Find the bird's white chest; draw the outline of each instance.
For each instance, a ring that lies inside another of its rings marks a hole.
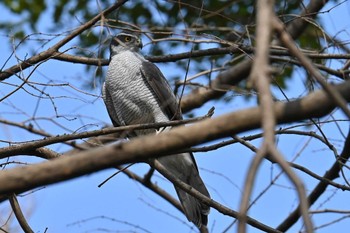
[[[106,82],[113,88],[128,88],[130,85],[130,83],[136,83],[140,81],[141,77],[141,70],[142,60],[133,53],[127,51],[116,55],[112,57],[107,74]]]
[[[123,125],[150,123],[162,121],[167,121],[167,118],[161,110],[153,91],[152,91],[141,73],[142,58],[131,52],[124,52],[124,53],[113,56],[110,63],[105,83],[105,87],[111,95],[113,107],[117,115],[115,120]]]

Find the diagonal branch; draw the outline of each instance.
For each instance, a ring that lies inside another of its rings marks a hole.
[[[21,192],[45,185],[70,179],[104,169],[127,163],[141,162],[151,158],[174,154],[189,147],[213,140],[229,136],[250,130],[260,128],[261,116],[261,109],[257,107],[226,114],[212,119],[207,119],[192,125],[185,127],[181,126],[175,128],[171,131],[156,135],[143,136],[129,141],[129,142],[92,149],[70,156],[63,156],[54,160],[37,164],[0,171],[0,194],[4,195]],[[273,110],[278,123],[294,122],[300,120],[324,116],[334,109],[335,105],[328,97],[324,91],[317,91],[304,98],[296,101],[284,103],[275,103]],[[347,101],[350,101],[350,80],[336,86],[337,91],[342,94]],[[323,103],[322,105],[314,105],[315,101]]]
[[[182,206],[181,205],[179,201],[178,201],[174,198],[168,193],[162,189],[154,183],[153,183],[149,180],[141,177],[131,171],[127,169],[125,169],[125,170],[120,167],[117,168],[121,170],[122,170],[123,173],[131,179],[132,179],[138,182],[144,186],[151,190],[155,193],[160,196],[175,207],[177,209],[182,212],[183,212]]]
[[[79,27],[73,31],[67,36],[58,42],[53,46],[47,50],[40,53],[28,59],[1,72],[0,73],[0,82],[10,77],[14,74],[18,72],[22,71],[44,60],[48,59],[57,53],[59,49],[80,34],[87,29],[91,27],[103,17],[107,15],[117,9],[129,0],[119,0],[114,4],[97,15],[89,21]]]
[[[9,201],[17,219],[22,229],[25,233],[34,233],[34,232],[29,225],[25,218],[18,202],[17,198],[15,194],[13,194],[9,196]]]
[[[125,134],[125,132],[140,129],[161,128],[167,126],[175,126],[188,123],[191,123],[205,119],[209,117],[213,114],[213,108],[211,108],[208,113],[204,116],[185,120],[179,120],[167,122],[152,123],[146,124],[137,124],[133,125],[101,129],[92,131],[73,134],[67,134],[49,137],[39,140],[27,142],[11,146],[2,148],[0,148],[0,159],[16,155],[21,155],[25,153],[34,154],[36,149],[49,145],[57,143],[61,143],[76,139],[80,139],[85,138],[98,136],[115,133],[119,133],[119,136]],[[115,141],[117,136],[112,139]]]
[[[228,208],[217,202],[207,197],[195,189],[191,186],[183,182],[179,179],[166,170],[166,169],[161,163],[156,160],[155,159],[152,165],[153,166],[163,175],[174,184],[178,187],[200,200],[204,203],[214,208],[223,214],[227,215],[238,219],[239,213],[233,210]],[[247,216],[247,223],[256,228],[266,232],[280,232],[264,224],[259,222],[254,219]]]
[[[343,167],[342,164],[346,162],[350,157],[350,130],[349,130],[344,146],[343,150],[340,156],[337,161],[335,161],[331,168],[324,174],[323,178],[329,180],[333,180],[339,177],[339,173]],[[277,229],[282,231],[284,232],[291,228],[298,220],[300,218],[300,214],[299,207],[300,209],[299,205],[277,228]],[[329,184],[329,183],[324,182],[321,180],[317,185],[311,192],[308,197],[308,201],[310,206],[315,203],[318,199],[325,191]]]
[[[347,106],[346,102],[341,96],[332,86],[327,83],[325,79],[322,75],[314,66],[310,60],[302,53],[299,50],[296,46],[291,36],[285,31],[283,23],[275,16],[273,22],[274,27],[278,33],[278,35],[283,44],[288,48],[292,55],[298,58],[307,71],[312,75],[327,93],[343,111],[350,119],[350,111]]]
[[[213,87],[213,89],[202,88],[198,88],[194,90],[188,95],[182,98],[181,105],[183,112],[187,112],[193,109],[201,106],[208,101],[222,97],[226,92],[215,90],[218,89],[223,89],[219,87],[224,87],[228,85],[235,85],[248,77],[252,64],[252,60],[244,60],[237,65],[221,73],[211,82],[209,86]],[[308,25],[308,22],[302,19],[304,17],[316,17],[318,12],[325,6],[328,0],[321,1],[317,0],[311,0],[307,7],[303,11],[298,18],[290,22],[287,26],[287,32],[295,39],[299,37]]]

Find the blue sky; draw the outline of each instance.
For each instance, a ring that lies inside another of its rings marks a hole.
[[[19,197],[19,201],[32,228],[37,232],[59,232],[196,232],[196,230],[179,211],[136,182],[121,174],[113,178],[100,189],[96,186],[115,172],[114,168],[96,173],[46,187],[32,193]],[[98,129],[110,123],[109,119],[101,98],[99,89],[82,89],[83,83],[92,78],[84,76],[84,66],[51,60],[41,64],[29,79],[33,82],[49,84],[67,84],[71,85],[37,86],[51,97],[38,101],[39,90],[26,86],[28,92],[22,90],[15,93],[5,102],[0,104],[0,118],[29,122],[38,128],[56,134]],[[206,153],[196,153],[196,158],[203,179],[206,183],[213,199],[235,210],[238,209],[245,177],[254,154],[241,145],[236,144],[224,148]],[[270,226],[277,226],[298,203],[295,191],[285,176],[281,176],[251,209],[249,215]],[[284,156],[290,160],[296,157],[296,162],[322,175],[334,161],[334,155],[322,144],[306,137],[282,136],[277,139],[278,145]],[[338,34],[338,38],[349,42],[350,28],[350,2],[346,0],[344,4],[320,15],[330,35]],[[247,101],[244,96],[237,94],[231,102],[223,104],[213,100],[196,111],[196,115],[204,115],[212,105],[216,107],[215,116],[256,105],[255,100]],[[326,193],[311,209],[349,209],[343,200],[348,198],[349,193],[329,188]],[[265,161],[259,171],[252,199],[256,198],[262,191],[271,184],[271,177],[275,177],[281,170]],[[0,124],[0,140],[23,141],[41,138],[19,129]],[[300,68],[289,84],[290,88],[286,92],[290,98],[295,98],[304,94],[304,73]],[[214,232],[222,232],[233,220],[212,209],[208,226]],[[344,140],[334,123],[323,125],[323,130],[340,152]],[[350,226],[350,219],[345,219],[339,223],[322,228],[317,232],[341,232],[345,228]],[[9,84],[19,84],[20,80],[14,76],[1,85],[0,92],[1,97],[15,88]],[[340,217],[333,214],[318,214],[313,217],[316,226]],[[33,45],[29,43],[15,51],[18,58],[24,58],[29,50],[41,50],[38,44]],[[176,196],[172,185],[157,174],[154,179],[159,186]],[[0,203],[0,227],[8,216],[10,208],[8,202]],[[12,51],[10,46],[0,46],[0,63],[3,64]],[[318,183],[304,174],[297,172],[304,181],[308,192]],[[158,65],[166,77],[176,72],[173,64]],[[149,165],[137,164],[130,169],[140,175],[147,171]],[[45,32],[51,22],[46,14],[41,20],[39,30]],[[28,163],[41,162],[41,159],[10,158],[10,161],[20,161]],[[52,149],[64,151],[69,147],[55,144]],[[348,123],[340,123],[342,132],[346,134],[348,129]],[[301,225],[300,220],[289,232],[300,231]],[[17,224],[14,219],[12,232],[19,232]],[[333,116],[340,119],[346,119],[341,113],[337,112]],[[15,16],[0,9],[8,17],[18,20]],[[8,43],[10,39],[5,35],[0,35],[0,38]],[[14,57],[9,60],[7,67],[16,63]],[[332,62],[331,66],[339,68],[340,64]],[[247,132],[239,136],[251,135],[255,132]],[[260,141],[253,141],[254,146],[259,146]],[[249,228],[249,232],[260,232],[253,228]],[[74,22],[69,28],[77,26],[79,22]],[[0,141],[0,146],[7,146],[7,143]],[[236,232],[235,226],[227,232]],[[36,120],[24,121],[35,116]],[[23,73],[27,76],[32,68]],[[311,127],[303,130],[316,130]],[[150,51],[146,46],[144,53]],[[329,54],[339,52],[330,50]],[[328,5],[324,10],[331,9]],[[74,41],[68,46],[74,46]]]

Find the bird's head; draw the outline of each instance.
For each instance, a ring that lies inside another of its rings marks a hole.
[[[110,46],[111,57],[112,56],[119,53],[123,51],[133,51],[137,52],[141,47],[142,49],[142,42],[139,34],[131,31],[129,31],[125,30],[120,33],[114,37],[113,36]]]

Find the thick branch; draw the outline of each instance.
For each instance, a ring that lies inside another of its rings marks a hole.
[[[220,86],[235,85],[244,79],[248,77],[251,68],[252,62],[251,60],[246,60],[231,68],[226,71],[222,72],[213,80],[209,86],[213,87],[213,89],[199,88],[195,89],[192,93],[182,98],[181,105],[183,112],[186,112],[199,107],[208,101],[214,99],[222,97],[226,92],[216,90],[215,88],[220,89]],[[329,0],[322,1],[316,0],[312,0],[306,8],[300,15],[298,18],[290,22],[287,27],[287,32],[295,39],[299,37],[308,25],[308,22],[302,19],[304,17],[316,17],[318,12]]]
[[[261,116],[262,114],[261,122],[263,133],[263,144],[252,161],[245,179],[244,189],[242,194],[240,208],[240,215],[238,227],[238,233],[245,233],[246,231],[247,214],[249,207],[249,202],[254,185],[257,172],[264,158],[268,153],[269,146],[274,148],[275,116],[272,110],[274,105],[270,89],[270,83],[269,50],[272,24],[271,19],[271,15],[273,15],[274,0],[259,0],[257,3],[257,14],[256,19],[257,23],[256,38],[257,38],[256,45],[256,52],[249,81],[250,85],[254,85],[258,92]]]
[[[311,0],[307,7],[303,10],[299,17],[296,17],[294,20],[287,24],[287,30],[288,32],[292,37],[294,39],[298,38],[304,31],[309,24],[304,18],[308,17],[309,18],[315,18],[319,11],[327,4],[329,0],[321,0],[323,1],[315,0]]]
[[[332,98],[348,117],[350,119],[350,110],[348,109],[346,101],[334,90],[332,86],[328,84],[326,80],[318,70],[314,66],[310,59],[302,53],[299,50],[294,43],[291,36],[284,30],[284,26],[282,22],[275,16],[273,21],[275,29],[277,30],[279,38],[284,45],[290,50],[291,54],[298,58],[307,71],[312,75],[328,94],[330,98]]]
[[[162,156],[170,154],[174,154],[178,151],[195,145],[250,130],[260,128],[261,113],[259,108],[252,108],[231,113],[212,119],[207,119],[187,127],[180,126],[168,132],[156,135],[152,135],[136,138],[126,143],[93,149],[79,153],[73,156],[63,156],[57,159],[47,162],[8,170],[0,171],[0,194],[10,194],[16,192],[21,192],[45,185],[54,183],[70,179],[107,168],[114,167],[121,164],[144,161],[149,158]],[[300,120],[324,116],[334,108],[334,104],[323,91],[318,91],[300,100],[286,103],[276,103],[274,107],[274,113],[278,123],[294,122]],[[334,87],[348,101],[350,101],[350,80]],[[322,105],[314,103],[323,103]]]

